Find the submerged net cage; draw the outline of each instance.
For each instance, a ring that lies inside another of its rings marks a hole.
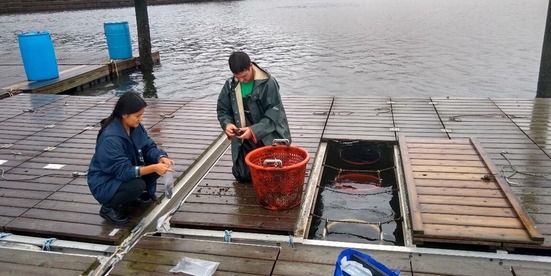
[[[371,192],[381,188],[382,183],[382,179],[380,177],[365,173],[353,172],[348,172],[346,173],[341,173],[333,180],[333,184],[337,189],[351,192],[352,193],[358,193]]]
[[[247,154],[245,160],[250,169],[252,178],[252,182],[254,186],[258,203],[265,208],[272,210],[284,210],[292,208],[300,204],[302,195],[305,177],[306,167],[310,157],[306,150],[296,147],[288,145],[276,145],[268,146],[256,149]]]
[[[381,150],[378,146],[374,144],[361,141],[344,141],[346,142],[341,142],[341,146],[339,152],[340,159],[345,163],[352,165],[358,165],[356,166],[375,164],[381,157]]]

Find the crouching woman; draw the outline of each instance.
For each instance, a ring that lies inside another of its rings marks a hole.
[[[105,119],[101,121],[101,128],[97,137],[95,151],[89,166],[88,177],[88,184],[92,194],[97,201],[102,204],[100,211],[100,216],[113,224],[124,224],[128,222],[128,217],[120,211],[120,206],[136,203],[143,206],[150,204],[155,198],[156,182],[159,177],[169,171],[173,171],[171,166],[174,162],[167,157],[167,153],[157,147],[156,143],[150,138],[141,122],[147,104],[136,92],[126,92],[118,100],[111,115]]]

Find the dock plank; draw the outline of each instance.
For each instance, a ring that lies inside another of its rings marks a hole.
[[[2,270],[1,274],[8,275],[86,275],[99,266],[99,262],[95,257],[69,254],[62,254],[53,252],[37,251],[33,251],[5,248],[0,248],[0,266]]]
[[[331,112],[327,113],[329,116],[323,136],[323,140],[362,140],[385,141],[395,141],[395,133],[391,130],[396,127],[393,122],[391,110],[390,98],[370,98],[366,97],[350,99],[343,97],[336,97],[331,108]]]
[[[396,134],[406,135],[409,137],[434,137],[448,138],[447,133],[443,131],[444,127],[440,120],[433,103],[430,98],[415,98],[393,97],[392,96],[391,101],[392,114],[395,128],[399,129]]]

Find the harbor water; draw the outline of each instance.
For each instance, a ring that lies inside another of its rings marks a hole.
[[[226,60],[233,50],[247,51],[257,63],[275,76],[280,83],[282,95],[319,96],[335,95],[344,96],[371,96],[416,97],[443,96],[472,97],[513,97],[530,98],[535,97],[548,1],[544,0],[344,0],[340,1],[320,0],[242,0],[238,1],[220,1],[148,7],[153,50],[160,52],[162,65],[155,67],[152,76],[134,72],[111,83],[106,83],[81,92],[92,95],[120,93],[129,90],[144,92],[146,96],[164,98],[201,97],[216,98],[225,79],[231,76]],[[138,48],[135,13],[134,8],[111,9],[30,14],[0,15],[0,52],[17,52],[17,32],[50,31],[57,52],[98,52],[108,57],[103,25],[106,22],[128,21],[135,56]]]

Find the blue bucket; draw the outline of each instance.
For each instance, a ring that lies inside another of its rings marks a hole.
[[[18,41],[22,59],[26,75],[29,81],[34,81],[51,79],[59,77],[58,67],[56,57],[52,40],[49,32],[32,32],[28,33],[18,34]]]
[[[110,59],[125,59],[132,58],[132,50],[130,34],[129,29],[128,22],[108,22],[104,24],[104,29],[106,37],[109,55]]]

